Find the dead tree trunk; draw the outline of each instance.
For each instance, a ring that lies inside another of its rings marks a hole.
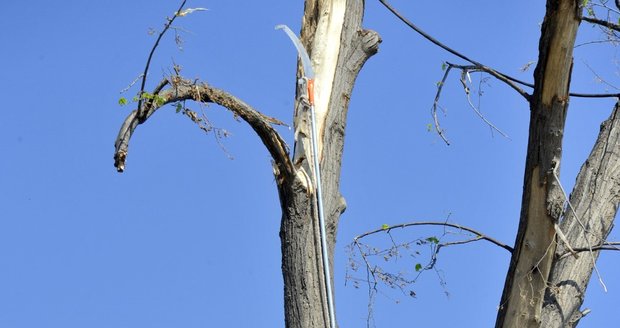
[[[312,59],[315,74],[315,107],[317,123],[319,156],[322,179],[323,201],[328,237],[330,263],[333,263],[333,254],[339,217],[347,206],[339,190],[341,163],[348,105],[355,80],[365,61],[377,51],[380,40],[377,33],[361,29],[364,5],[362,0],[306,0],[301,38]],[[294,118],[295,132],[295,149],[293,159],[295,173],[291,180],[279,180],[278,186],[283,215],[280,234],[282,249],[282,267],[284,282],[286,328],[329,327],[322,274],[320,240],[318,234],[317,211],[312,170],[312,149],[310,145],[310,132],[309,113],[303,102],[297,99]]]
[[[573,50],[576,34],[580,21],[580,6],[578,0],[548,0],[539,43],[539,59],[534,73],[535,87],[530,102],[531,115],[520,221],[513,254],[506,280],[496,323],[496,328],[540,327],[544,294],[547,286],[556,246],[556,226],[563,212],[564,197],[557,182],[561,161],[563,132],[568,104]]]
[[[557,248],[544,300],[541,327],[575,327],[586,312],[580,309],[585,297],[585,292],[599,254],[599,250],[612,228],[620,200],[620,103],[617,103],[609,119],[603,122],[598,138],[589,156],[577,176],[576,183],[570,198],[570,205],[560,226],[572,248],[580,253],[578,258],[573,257],[565,245],[560,243]]]

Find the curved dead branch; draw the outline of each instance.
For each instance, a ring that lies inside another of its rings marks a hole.
[[[206,103],[214,103],[226,108],[249,124],[263,142],[275,162],[276,175],[285,179],[293,177],[294,169],[290,159],[287,145],[271,124],[284,125],[281,121],[263,114],[227,92],[210,86],[205,83],[198,84],[175,75],[171,80],[166,79],[159,83],[153,92],[154,97],[143,102],[142,107],[131,112],[122,124],[115,143],[115,166],[120,173],[124,171],[129,142],[132,135],[138,125],[144,123],[156,111],[165,105],[190,100]],[[164,89],[168,84],[172,84],[170,88]],[[138,116],[138,111],[144,114]]]
[[[399,228],[405,228],[411,226],[439,226],[450,227],[469,232],[475,235],[477,240],[485,240],[502,248],[503,248],[512,253],[513,252],[513,248],[499,241],[480,232],[468,227],[452,223],[444,222],[424,221],[426,222],[417,222],[407,223],[389,226],[367,232],[358,236],[354,238],[354,243],[361,239],[369,235],[388,231]]]

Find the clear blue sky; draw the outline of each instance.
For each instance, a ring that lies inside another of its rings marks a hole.
[[[3,73],[0,83],[3,104],[0,119],[0,278],[0,328],[51,328],[284,327],[279,238],[280,209],[268,153],[246,124],[237,122],[222,109],[212,105],[203,109],[214,124],[233,133],[219,145],[213,135],[206,135],[172,108],[161,111],[137,131],[131,143],[126,172],[118,175],[113,166],[113,144],[120,124],[131,108],[117,105],[119,94],[142,70],[154,37],[148,34],[149,28],[159,30],[178,5],[177,1],[2,1],[1,5],[0,38]],[[425,131],[443,60],[463,63],[426,42],[391,16],[376,0],[366,3],[365,27],[378,31],[384,39],[379,53],[364,66],[352,96],[343,164],[342,190],[349,207],[342,217],[336,250],[335,278],[338,316],[341,327],[363,327],[366,321],[367,291],[343,285],[348,258],[345,249],[354,236],[387,224],[424,220],[450,220],[482,231],[512,245],[519,215],[529,110],[525,101],[498,81],[488,80],[480,107],[487,117],[511,137],[510,141],[492,133],[468,107],[456,75],[449,80],[442,102],[448,113],[440,118],[453,144],[447,147],[436,134]],[[182,65],[185,77],[201,79],[231,92],[263,112],[291,123],[296,55],[290,41],[273,27],[284,23],[299,32],[303,1],[221,1],[189,0],[187,6],[211,9],[178,20],[177,26],[185,28],[183,51],[176,49],[171,33],[165,38],[152,64],[150,87],[176,62]],[[443,249],[438,266],[446,276],[448,298],[432,273],[427,274],[415,285],[416,300],[383,288],[375,303],[376,327],[487,327],[493,324],[510,255],[503,250],[483,243]],[[518,68],[537,58],[539,26],[544,14],[544,1],[500,1],[434,2],[394,0],[393,4],[431,34],[481,62],[522,79],[531,80],[532,71],[521,73]],[[578,170],[590,150],[601,121],[609,115],[614,100],[573,100],[569,110],[561,181],[570,190]],[[605,294],[596,282],[591,283],[585,305],[593,310],[580,327],[608,327],[615,321],[620,297],[620,267],[617,254],[603,254],[599,263],[610,293]],[[602,93],[607,88],[596,82],[586,63],[613,85],[619,86],[616,50],[600,44],[576,48],[573,90]],[[407,230],[398,236],[411,239],[437,234],[437,230]],[[602,37],[593,27],[581,27],[580,42]],[[281,127],[281,134],[292,141],[292,132]],[[402,261],[403,270],[411,270],[411,262]],[[386,245],[386,238],[377,238],[377,245]],[[472,75],[475,85],[481,76]]]

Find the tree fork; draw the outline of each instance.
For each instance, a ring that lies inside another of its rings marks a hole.
[[[329,261],[333,264],[335,237],[340,215],[345,210],[346,204],[339,190],[340,173],[348,104],[355,80],[365,61],[377,52],[380,39],[376,32],[361,29],[364,2],[360,0],[306,0],[301,33],[301,40],[311,57],[315,73],[315,108],[317,117],[318,143],[322,179],[323,199],[327,229]],[[307,146],[309,123],[299,97],[296,102],[294,121],[296,135],[293,161],[296,172],[294,179],[281,181],[278,186],[282,210],[282,218],[280,234],[282,251],[282,268],[284,283],[285,322],[287,328],[330,327],[325,299],[322,275],[321,254],[316,217],[316,206],[312,189],[307,177],[311,177],[312,161],[311,148]]]

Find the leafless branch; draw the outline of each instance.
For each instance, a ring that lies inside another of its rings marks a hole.
[[[605,243],[598,245],[597,245],[590,247],[584,247],[572,249],[576,252],[583,252],[598,251],[605,250],[616,251],[620,251],[620,242],[605,242]],[[561,258],[571,255],[570,251],[558,256]]]
[[[461,79],[460,80],[463,86],[469,106],[490,128],[496,131],[501,135],[509,139],[510,139],[508,135],[502,131],[486,118],[472,102],[471,99],[470,90],[465,80],[465,76],[468,76],[469,72],[487,72],[475,65],[457,65],[446,61],[444,64],[445,69],[444,74],[440,82],[437,83],[437,92],[431,110],[431,114],[433,118],[436,131],[446,144],[450,146],[450,143],[445,135],[444,130],[441,128],[437,114],[437,110],[439,107],[439,101],[441,97],[441,93],[452,68],[456,68],[461,70]]]
[[[143,100],[142,96],[145,90],[146,80],[151,61],[155,51],[159,44],[159,43],[163,36],[168,30],[172,24],[175,19],[180,16],[180,14],[187,1],[188,0],[183,0],[179,8],[175,13],[172,18],[168,18],[163,30],[159,34],[149,54],[142,77],[141,87],[138,96],[138,111],[137,116],[141,124],[146,118],[143,111],[143,105],[142,107]]]
[[[477,106],[475,106],[471,100],[471,95],[469,87],[467,85],[466,77],[469,77],[469,73],[470,69],[463,67],[454,66],[461,69],[461,76],[460,81],[463,87],[468,103],[470,107],[479,117],[481,119],[493,130],[497,131],[501,135],[506,138],[510,139],[510,137],[491,122],[481,113]],[[472,71],[477,71],[474,67]]]
[[[398,290],[403,294],[410,297],[416,297],[415,291],[408,288],[418,281],[424,271],[435,270],[441,285],[445,289],[446,283],[442,273],[436,266],[440,250],[444,247],[465,244],[481,240],[486,240],[511,252],[514,250],[510,247],[473,229],[459,225],[446,222],[415,222],[398,225],[388,226],[386,225],[379,229],[365,233],[354,238],[353,242],[348,247],[350,255],[349,262],[351,271],[357,271],[360,267],[364,267],[366,271],[366,279],[357,278],[347,273],[347,280],[353,282],[354,286],[358,287],[360,282],[368,283],[369,301],[368,306],[367,327],[372,322],[374,297],[379,291],[378,284],[381,283],[390,288]],[[443,234],[436,237],[420,238],[405,242],[398,242],[392,234],[392,230],[411,226],[443,226]],[[416,271],[400,270],[396,272],[387,271],[381,264],[374,264],[373,258],[380,259],[379,261],[384,262],[392,260],[396,262],[398,258],[415,259],[421,254],[418,247],[429,247],[430,255],[426,264],[417,263],[413,266]],[[361,241],[364,238],[377,233],[384,233],[389,236],[391,246],[386,248],[374,247]],[[452,241],[443,241],[448,235],[468,235],[467,239]],[[455,228],[460,231],[455,231],[445,228]],[[361,261],[355,259],[359,256]]]
[[[583,46],[595,44],[610,43],[614,43],[614,41],[610,40],[606,39],[608,40],[594,40],[581,43],[574,46],[574,48],[582,47]]]
[[[593,68],[584,61],[582,61],[585,66],[590,70],[595,77],[597,82],[599,82],[606,85],[611,88],[616,90],[620,90],[619,88],[613,85],[604,79],[598,74],[596,72]]]
[[[486,72],[507,84],[520,94],[527,100],[531,97],[514,83],[527,85],[527,83],[497,71],[470,58],[439,41],[421,29],[410,21],[384,0],[378,0],[399,19],[412,29],[432,43],[454,55],[476,66],[476,68]]]
[[[450,143],[446,137],[443,130],[440,125],[439,120],[437,116],[437,111],[442,90],[446,80],[452,67],[453,66],[448,66],[445,71],[441,81],[437,85],[437,92],[433,104],[431,111],[432,116],[434,121],[435,128],[437,132],[447,145],[450,145]]]
[[[590,23],[595,24],[611,29],[615,31],[620,32],[620,25],[612,23],[608,21],[599,19],[597,18],[584,16],[582,19],[583,20]]]
[[[446,222],[428,221],[421,222],[414,222],[395,225],[385,227],[364,233],[354,238],[354,242],[363,238],[367,236],[383,232],[388,232],[392,230],[400,228],[404,228],[412,226],[439,226],[450,227],[465,231],[473,234],[479,237],[480,240],[485,240],[502,248],[503,248],[512,253],[513,252],[513,248],[505,244],[500,242],[495,239],[484,234],[478,231],[468,227],[456,224]]]
[[[506,74],[500,72],[492,68],[472,59],[442,43],[421,29],[406,18],[385,0],[379,0],[385,7],[404,23],[427,40],[454,55],[476,66],[476,69],[486,72],[492,76],[505,83],[529,101],[531,95],[521,89],[518,85],[521,85],[533,88],[533,84],[515,78]],[[620,93],[608,93],[596,94],[574,93],[572,92],[568,94],[573,97],[592,98],[615,98],[620,97]]]
[[[130,89],[136,83],[142,78],[143,78],[143,74],[140,74],[126,87],[120,91],[121,94],[124,93]]]

